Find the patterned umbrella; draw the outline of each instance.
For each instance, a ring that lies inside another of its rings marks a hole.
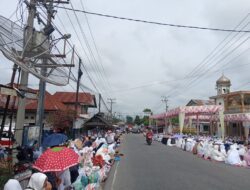
[[[33,168],[34,168],[42,172],[62,171],[70,167],[78,164],[78,160],[79,156],[71,149],[64,147],[55,147],[47,150],[37,159],[33,166]]]

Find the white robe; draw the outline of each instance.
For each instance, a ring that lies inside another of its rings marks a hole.
[[[210,143],[208,143],[205,149],[204,154],[204,158],[207,159],[211,158],[212,146],[214,146]]]
[[[226,159],[227,155],[224,144],[221,144],[220,147],[220,151],[224,156]]]
[[[20,181],[18,181],[15,179],[9,179],[8,181],[4,186],[4,190],[22,190],[22,188],[19,182]]]
[[[58,190],[63,190],[71,185],[71,177],[69,169],[64,170],[63,172],[59,172],[57,175],[61,180],[61,184],[59,185]]]
[[[197,152],[198,156],[202,157],[204,154],[204,146],[203,142],[200,142],[197,146]]]
[[[244,145],[240,145],[240,146],[238,151],[240,156],[244,156],[245,155],[247,151]]]
[[[186,143],[186,151],[191,152],[192,151],[193,143],[191,139],[188,139]]]
[[[180,138],[176,140],[177,142],[176,141],[176,146],[179,148],[181,148],[182,144],[182,138]]]
[[[41,173],[36,173],[32,174],[32,175],[29,181],[28,185],[26,189],[42,190],[44,189],[44,185],[45,181],[47,178],[47,176],[45,174]]]
[[[173,146],[171,143],[171,138],[168,138],[167,142],[167,146]]]
[[[239,152],[237,150],[237,145],[234,144],[230,146],[230,150],[228,151],[228,155],[225,161],[225,163],[232,165],[241,165],[241,162]]]
[[[225,161],[225,157],[219,150],[219,146],[217,145],[215,145],[211,152],[211,159],[217,161],[222,162],[220,161]]]

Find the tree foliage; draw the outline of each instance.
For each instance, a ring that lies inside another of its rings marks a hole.
[[[53,130],[54,129],[60,128],[66,131],[68,131],[73,127],[73,123],[75,118],[75,111],[71,110],[67,110],[63,111],[60,110],[49,114],[47,119],[46,120],[47,123],[52,126]]]
[[[141,123],[145,126],[149,126],[149,116],[144,116],[142,119]]]
[[[138,125],[142,124],[141,123],[141,120],[139,116],[137,114],[134,120],[134,123]]]
[[[133,117],[129,116],[126,116],[126,123],[129,124],[133,124]]]
[[[143,111],[143,112],[148,114],[152,113],[151,109],[147,108],[146,107]]]
[[[177,117],[173,117],[175,118],[171,118],[171,120],[170,120],[172,124],[179,124],[179,118]]]

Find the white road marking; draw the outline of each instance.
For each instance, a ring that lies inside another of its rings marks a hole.
[[[112,183],[111,190],[113,190],[113,189],[115,182],[117,173],[117,169],[120,162],[119,160],[116,166],[113,179]]]

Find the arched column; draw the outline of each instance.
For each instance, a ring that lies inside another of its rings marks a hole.
[[[184,125],[185,113],[184,112],[180,112],[179,115],[179,124],[180,130],[180,134],[182,134],[183,129]]]

